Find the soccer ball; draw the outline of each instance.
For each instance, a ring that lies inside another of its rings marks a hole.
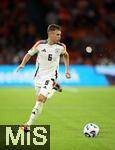
[[[86,137],[96,137],[99,133],[99,128],[96,124],[92,123],[88,123],[90,124],[86,124],[84,128],[83,132]]]

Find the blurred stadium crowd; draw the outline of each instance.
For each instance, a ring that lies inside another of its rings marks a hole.
[[[32,46],[37,40],[47,38],[46,28],[49,24],[54,23],[60,24],[62,27],[62,40],[67,46],[70,56],[70,63],[83,64],[93,65],[100,64],[104,64],[108,65],[111,64],[115,64],[115,10],[114,8],[115,4],[115,0],[99,0],[101,1],[95,0],[26,0],[5,0],[0,3],[0,64],[16,64],[20,62],[24,55]],[[91,46],[93,50],[90,54],[86,52],[86,46]],[[29,62],[32,63],[35,61],[34,58]]]

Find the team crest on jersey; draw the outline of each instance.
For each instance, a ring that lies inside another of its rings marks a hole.
[[[40,51],[45,52],[46,52],[46,49],[44,49]]]
[[[58,48],[56,48],[55,51],[55,53],[58,53],[60,49]]]

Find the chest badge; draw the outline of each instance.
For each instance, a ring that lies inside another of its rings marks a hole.
[[[55,49],[55,53],[59,53],[59,50],[61,49],[57,48]]]

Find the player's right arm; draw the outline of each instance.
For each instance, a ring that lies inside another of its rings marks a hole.
[[[31,55],[27,53],[24,57],[20,65],[17,67],[16,71],[17,73],[20,69],[24,68],[25,64],[30,60],[31,56]]]
[[[38,47],[39,43],[38,41],[28,52],[24,57],[20,65],[17,67],[16,72],[17,72],[21,69],[25,67],[26,63],[29,61],[32,56],[38,52],[37,45]]]

